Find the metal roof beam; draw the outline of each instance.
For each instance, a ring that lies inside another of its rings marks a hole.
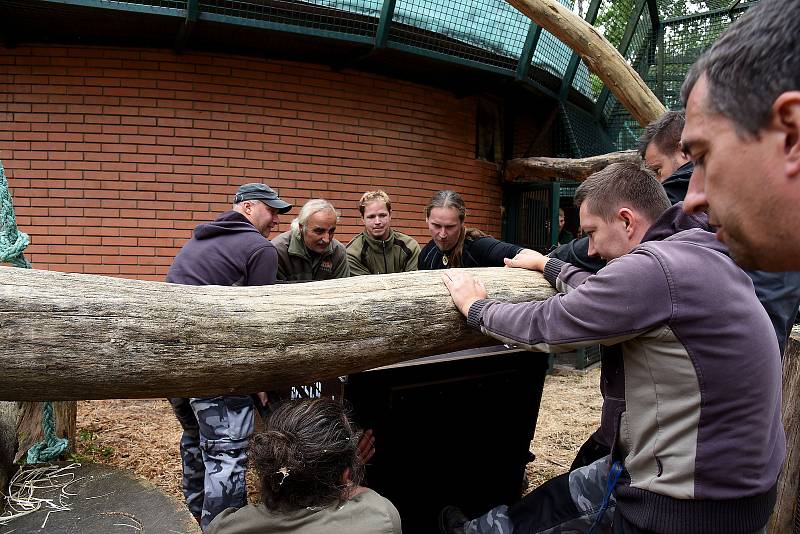
[[[199,17],[200,10],[199,5],[199,0],[188,0],[187,3],[186,15],[181,26],[175,42],[174,49],[177,54],[182,54],[186,44],[190,36]]]
[[[531,22],[529,28],[523,48],[520,56],[515,74],[515,80],[520,81],[524,80],[526,78],[531,66],[532,59],[541,34],[542,28],[533,22]]]
[[[627,53],[632,39],[635,33],[636,28],[641,17],[645,6],[646,0],[637,0],[631,13],[621,42],[618,48],[620,53],[624,58]],[[603,110],[610,95],[610,91],[607,86],[604,86],[598,98],[596,105],[596,110],[595,115],[599,118],[602,116]]]
[[[375,42],[375,48],[378,49],[385,47],[389,37],[391,23],[394,15],[396,0],[384,0],[382,7],[378,26],[376,31]]]
[[[569,94],[569,91],[572,85],[580,63],[580,56],[575,52],[573,52],[569,63],[562,79],[562,83],[559,96],[561,100],[565,100]],[[593,26],[598,16],[601,0],[592,0],[588,8],[585,20]]]

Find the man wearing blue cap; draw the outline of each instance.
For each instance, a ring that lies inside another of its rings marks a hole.
[[[247,445],[253,431],[254,403],[251,395],[229,395],[203,398],[174,398],[169,400],[183,429],[180,449],[183,463],[183,490],[189,509],[204,529],[219,512],[231,507],[243,507],[246,503],[246,489]],[[292,205],[280,199],[277,193],[264,183],[249,183],[241,186],[234,197],[232,209],[221,214],[213,222],[197,225],[191,238],[178,253],[167,274],[167,282],[191,285],[257,286],[275,284],[278,262],[277,251],[268,238],[272,229],[278,227],[279,215],[290,211]]]

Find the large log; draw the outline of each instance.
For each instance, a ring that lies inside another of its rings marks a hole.
[[[580,181],[614,163],[627,162],[640,163],[641,159],[636,150],[627,150],[601,155],[576,159],[565,158],[535,157],[513,159],[506,162],[504,173],[504,180],[508,182],[529,182],[563,180]]]
[[[786,348],[783,364],[783,383],[782,420],[786,434],[787,454],[783,469],[778,481],[778,495],[776,505],[768,527],[768,532],[776,534],[783,533],[798,532],[796,521],[800,522],[799,514],[800,492],[800,327],[795,327]]]
[[[643,127],[659,117],[665,112],[665,108],[637,73],[622,56],[617,49],[602,36],[596,29],[556,0],[506,0],[512,5],[540,26],[554,35],[582,57],[590,71],[597,75],[620,102]]]
[[[185,396],[258,391],[333,377],[423,356],[493,343],[491,339],[468,329],[462,316],[455,309],[438,272],[427,271],[353,278],[303,284],[250,287],[188,286],[87,275],[7,268],[0,272],[0,400],[56,400]],[[541,300],[555,293],[540,274],[522,270],[495,268],[478,270],[491,296],[508,301]]]

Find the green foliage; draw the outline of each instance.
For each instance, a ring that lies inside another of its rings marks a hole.
[[[102,444],[99,435],[93,427],[81,428],[78,432],[78,436],[76,452],[70,455],[69,460],[80,463],[100,463],[113,457],[115,452],[113,447]]]

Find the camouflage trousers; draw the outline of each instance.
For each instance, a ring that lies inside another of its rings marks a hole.
[[[610,533],[615,507],[615,500],[612,494],[606,509],[600,514],[606,493],[610,467],[610,457],[605,457],[589,465],[552,479],[527,495],[518,503],[510,508],[504,505],[494,508],[482,516],[469,521],[463,527],[464,534],[512,534],[516,532],[547,534],[585,533],[591,530],[593,534]]]
[[[249,439],[253,432],[254,418],[254,402],[248,394],[202,398],[169,398],[174,412],[183,428],[183,433],[180,445],[183,467],[183,490],[190,512],[199,519],[204,530],[217,514],[230,507],[243,507],[247,502],[246,480],[247,457],[246,453]]]

